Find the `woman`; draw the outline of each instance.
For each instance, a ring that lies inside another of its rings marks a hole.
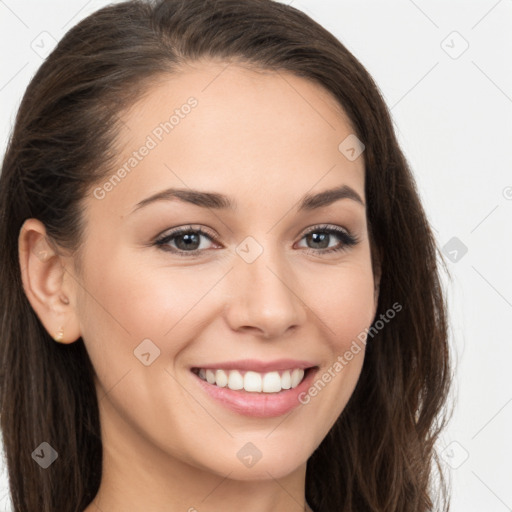
[[[449,382],[446,312],[436,259],[437,248],[407,164],[397,142],[387,108],[369,74],[338,40],[299,10],[270,0],[162,0],[124,2],[99,10],[68,32],[39,70],[25,93],[3,164],[0,181],[2,321],[1,422],[13,504],[16,511],[230,511],[429,511],[447,506],[442,492],[434,488],[437,462],[434,444],[444,423],[443,409]]]

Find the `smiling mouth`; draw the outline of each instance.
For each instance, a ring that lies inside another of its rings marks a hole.
[[[277,393],[297,387],[315,367],[305,369],[301,368],[292,368],[285,370],[265,372],[266,373],[252,371],[215,369],[193,368],[190,370],[201,379],[211,385],[222,388],[227,388],[234,391],[244,391],[254,393]]]

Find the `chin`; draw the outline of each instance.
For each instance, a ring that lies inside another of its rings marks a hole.
[[[271,478],[282,478],[300,469],[307,461],[310,454],[306,453],[302,454],[296,448],[282,444],[278,452],[275,448],[269,448],[263,449],[258,453],[253,447],[243,452],[239,450],[235,452],[233,457],[220,467],[217,465],[211,470],[224,477],[229,474],[229,478],[233,480],[244,481],[260,481],[267,480]],[[245,454],[251,452],[252,448],[254,450],[252,459],[249,457],[245,457]]]

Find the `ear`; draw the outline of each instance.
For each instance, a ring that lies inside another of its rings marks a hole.
[[[26,220],[20,230],[18,244],[19,260],[24,291],[34,311],[51,337],[62,343],[70,343],[77,340],[81,336],[78,317],[75,310],[76,298],[76,282],[71,272],[71,259],[59,254],[55,245],[49,241],[44,224],[36,219],[32,218]]]

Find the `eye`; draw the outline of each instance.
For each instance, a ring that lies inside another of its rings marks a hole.
[[[312,247],[306,247],[315,253],[319,253],[323,254],[345,250],[356,245],[360,241],[357,237],[346,230],[336,226],[323,225],[321,226],[315,226],[303,235],[303,239],[308,243],[312,244]],[[333,246],[329,244],[333,239],[337,238],[339,242]]]
[[[196,256],[200,253],[208,249],[208,241],[211,243],[215,242],[215,235],[207,231],[203,228],[195,227],[190,225],[177,228],[170,231],[155,240],[154,245],[162,249],[185,257],[190,256]],[[341,227],[325,225],[315,226],[305,233],[301,240],[305,239],[307,243],[313,245],[305,248],[310,252],[323,254],[345,250],[359,243],[359,239]],[[338,238],[338,243],[334,245],[330,243]]]
[[[194,255],[206,249],[205,245],[208,246],[208,242],[202,244],[204,237],[212,242],[215,240],[213,235],[200,228],[195,228],[192,226],[186,226],[172,230],[156,240],[155,245],[165,250],[177,253],[184,256]]]

